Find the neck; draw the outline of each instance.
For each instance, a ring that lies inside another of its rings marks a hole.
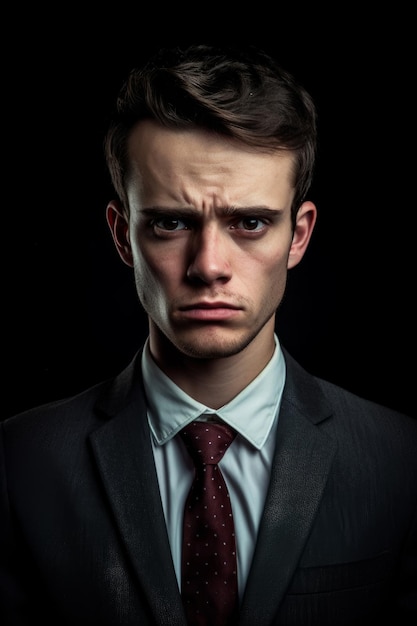
[[[213,409],[218,409],[229,402],[259,375],[270,360],[275,350],[274,329],[274,322],[271,320],[248,345],[238,353],[227,357],[206,359],[191,357],[178,350],[168,339],[157,330],[153,330],[151,325],[150,342],[150,350],[153,358],[162,371],[185,392],[199,402]]]

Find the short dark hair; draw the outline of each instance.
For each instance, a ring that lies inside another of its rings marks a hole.
[[[128,205],[125,183],[129,168],[127,145],[129,134],[134,126],[142,119],[154,119],[167,128],[182,129],[197,127],[234,139],[252,148],[270,152],[291,151],[295,156],[294,179],[295,195],[292,210],[293,220],[311,185],[317,149],[317,111],[310,94],[266,52],[252,46],[240,49],[207,45],[191,45],[184,48],[177,47],[161,49],[140,67],[131,70],[120,91],[104,142],[105,157],[114,189],[128,212]]]

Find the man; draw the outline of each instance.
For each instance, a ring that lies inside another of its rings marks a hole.
[[[244,625],[372,625],[383,619],[404,626],[417,618],[416,506],[417,494],[417,422],[409,417],[367,401],[306,372],[288,353],[275,334],[275,316],[285,291],[288,270],[301,262],[312,235],[318,210],[307,196],[311,184],[317,142],[315,106],[307,92],[260,50],[235,51],[196,46],[183,50],[163,50],[140,69],[132,71],[121,91],[104,149],[117,197],[107,205],[107,220],[121,260],[132,268],[139,299],[149,318],[149,337],[122,374],[69,399],[34,409],[2,422],[1,563],[1,604],[6,624],[133,625],[239,624]],[[230,499],[233,545],[226,560],[237,558],[223,584],[237,585],[229,595],[216,591],[217,566],[203,580],[195,570],[184,580],[187,562],[200,554],[199,527],[189,542],[185,536],[187,498],[196,473],[183,432],[202,425],[209,430],[213,425],[232,432],[224,457],[216,463],[214,476],[225,477],[218,487]],[[191,612],[187,585],[197,585],[192,595],[204,599]],[[230,617],[221,614],[230,600]],[[188,544],[192,555],[181,559]]]

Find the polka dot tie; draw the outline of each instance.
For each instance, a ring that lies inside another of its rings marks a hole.
[[[201,422],[191,422],[180,434],[195,464],[195,477],[185,504],[183,525],[182,574],[181,592],[189,624],[193,626],[225,626],[237,623],[238,592],[235,536],[231,505],[228,490],[220,469],[217,464],[237,434],[225,424]]]

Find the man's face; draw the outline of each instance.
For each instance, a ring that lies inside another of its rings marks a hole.
[[[293,156],[286,152],[271,154],[256,152],[217,136],[200,131],[175,131],[164,128],[151,121],[143,121],[135,128],[129,140],[129,155],[131,170],[127,186],[130,214],[127,222],[120,214],[112,217],[120,222],[112,226],[113,234],[117,231],[119,251],[124,261],[133,266],[138,296],[150,319],[151,347],[167,340],[183,354],[199,358],[222,358],[237,353],[266,333],[272,337],[276,310],[284,294],[288,268],[299,262],[307,244],[294,244],[290,210],[294,192],[292,181]],[[304,214],[311,217],[300,235],[308,240],[314,222],[315,208],[310,202]]]

